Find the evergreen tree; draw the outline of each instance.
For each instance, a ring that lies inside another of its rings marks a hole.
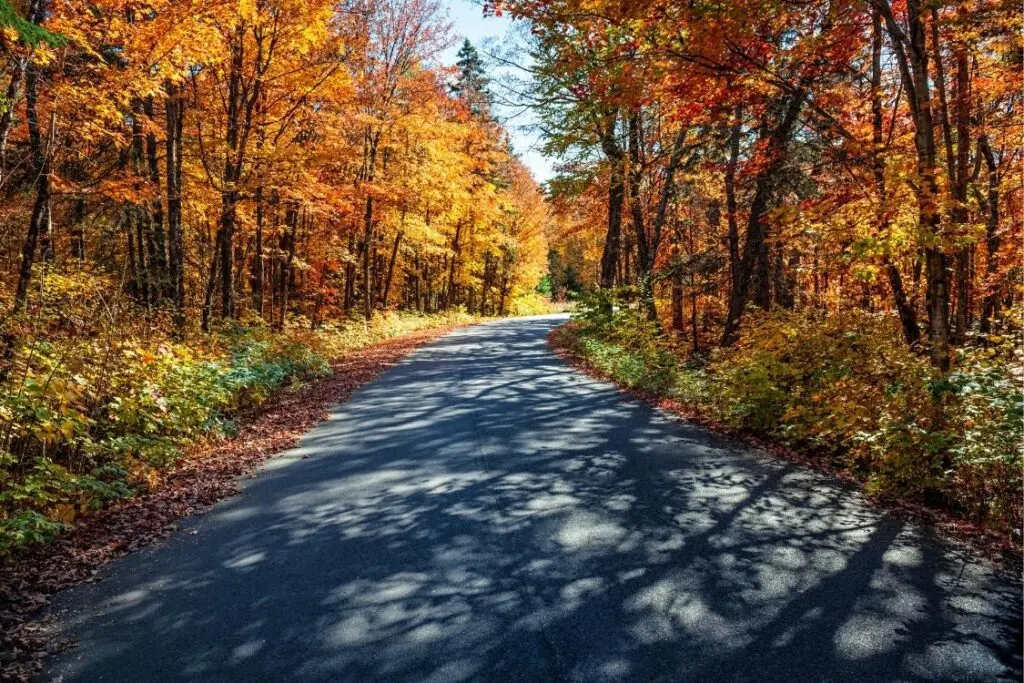
[[[35,46],[44,41],[54,47],[59,47],[65,43],[66,39],[61,35],[48,31],[31,18],[27,20],[21,17],[9,0],[0,0],[0,27],[7,27],[12,28],[20,40],[31,46]],[[36,13],[42,16],[44,8],[39,7]],[[4,38],[0,38],[1,43]]]
[[[492,97],[489,88],[490,79],[486,75],[483,62],[479,53],[469,40],[465,39],[457,55],[457,65],[460,71],[456,81],[452,86],[452,92],[461,98],[466,102],[473,117],[478,119],[487,120],[491,118]]]

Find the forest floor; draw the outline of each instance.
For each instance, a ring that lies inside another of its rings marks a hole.
[[[239,478],[253,473],[264,461],[291,448],[306,431],[325,418],[329,407],[344,400],[412,351],[460,326],[456,325],[425,330],[380,342],[334,361],[331,376],[280,390],[264,403],[238,416],[238,432],[231,438],[203,444],[186,452],[158,489],[136,497],[119,500],[80,520],[72,531],[49,543],[32,545],[16,552],[13,557],[0,565],[0,681],[26,680],[39,670],[42,660],[58,646],[32,622],[55,592],[94,579],[100,567],[117,558],[166,538],[177,529],[179,520],[207,508],[239,491]]]
[[[111,565],[93,582],[59,594],[48,612],[52,637],[75,644],[46,663],[46,675],[73,680],[498,680],[519,679],[581,681],[668,680],[807,680],[988,680],[1020,677],[1020,585],[1005,572],[868,503],[854,487],[698,426],[682,422],[578,372],[551,353],[546,337],[565,317],[506,320],[463,329],[427,345],[337,407],[292,449],[243,483],[242,493],[183,524],[165,543]]]

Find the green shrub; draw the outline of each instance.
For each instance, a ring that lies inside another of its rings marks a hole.
[[[662,334],[657,321],[649,321],[640,312],[622,305],[621,293],[607,293],[600,291],[581,300],[573,316],[579,322],[584,344],[583,352],[600,370],[629,387],[657,394],[666,393],[675,382],[680,362]]]
[[[978,522],[993,520],[1012,520],[1015,529],[1021,526],[1020,505],[1024,467],[1024,377],[1022,372],[1023,341],[1019,334],[995,339],[990,346],[970,348],[962,352],[956,369],[947,380],[952,396],[949,412],[949,429],[955,436],[951,444],[953,489],[962,507],[971,513]]]
[[[7,555],[10,551],[19,546],[48,541],[66,528],[65,523],[49,519],[45,515],[33,510],[23,510],[8,518],[0,519],[0,557]]]

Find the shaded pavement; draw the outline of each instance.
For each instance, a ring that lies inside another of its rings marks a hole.
[[[167,543],[110,565],[100,582],[71,590],[55,599],[57,629],[78,646],[53,660],[46,674],[71,680],[521,681],[1020,680],[1020,586],[987,566],[866,504],[859,495],[825,476],[777,461],[697,427],[675,421],[566,366],[546,347],[546,334],[565,318],[549,317],[503,321],[460,330],[412,354],[331,413],[298,447],[270,463],[240,494],[185,524]]]

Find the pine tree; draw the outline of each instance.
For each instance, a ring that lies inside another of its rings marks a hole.
[[[465,39],[457,55],[457,65],[460,71],[456,81],[452,86],[452,92],[465,101],[473,117],[482,120],[489,120],[491,116],[492,97],[489,88],[490,79],[486,75],[483,62],[479,53],[469,40]]]
[[[59,47],[67,41],[63,36],[49,31],[35,23],[20,16],[9,0],[0,0],[0,27],[7,27],[12,28],[20,40],[32,47],[44,42],[54,47]]]

